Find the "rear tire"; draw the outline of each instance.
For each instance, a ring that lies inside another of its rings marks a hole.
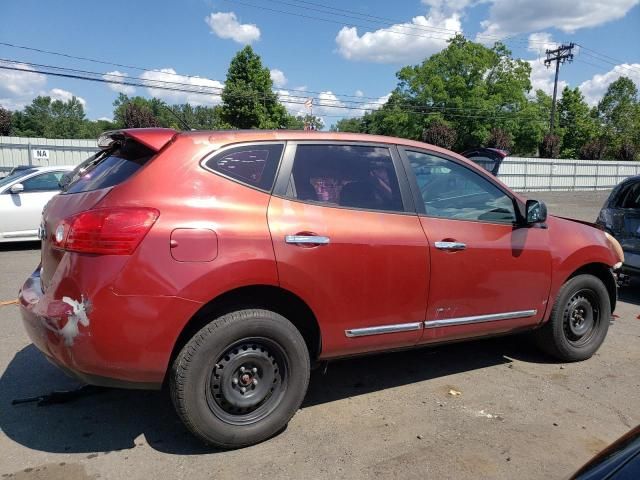
[[[562,361],[571,362],[588,359],[596,352],[603,342],[607,333],[611,316],[611,309],[609,293],[602,281],[593,275],[583,274],[570,279],[561,287],[555,302],[548,322],[535,333],[537,344],[547,353]]]
[[[170,392],[176,411],[191,432],[208,444],[225,449],[245,447],[265,440],[282,430],[298,409],[306,393],[310,372],[309,354],[304,340],[299,331],[286,319],[280,315],[266,310],[252,309],[233,312],[215,319],[195,334],[183,348],[173,363],[170,379]]]

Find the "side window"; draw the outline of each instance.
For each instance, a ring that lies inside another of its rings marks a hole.
[[[283,144],[254,144],[228,149],[214,156],[205,163],[206,167],[214,171],[248,185],[266,191],[271,191],[277,169],[283,149]]]
[[[427,215],[435,217],[464,220],[474,220],[492,222],[511,223],[516,221],[516,217],[513,200],[493,184],[472,170],[450,160],[419,152],[406,151],[412,169],[415,175]]]
[[[28,179],[21,183],[24,185],[24,192],[54,191],[60,190],[59,182],[65,172],[48,172]]]
[[[287,194],[290,197],[305,201],[317,202],[330,205],[381,211],[404,211],[398,181],[389,149],[382,147],[343,145],[297,145],[291,178]]]

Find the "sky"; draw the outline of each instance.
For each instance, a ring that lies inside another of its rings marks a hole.
[[[251,45],[271,72],[275,88],[292,114],[304,113],[303,99],[314,97],[313,113],[322,116],[327,127],[343,116],[357,116],[383,103],[397,84],[396,73],[403,66],[417,64],[447,46],[447,40],[458,31],[470,39],[489,45],[498,40],[505,42],[516,57],[532,62],[532,86],[552,93],[554,71],[544,66],[545,49],[569,42],[576,43],[574,62],[561,65],[559,88],[579,86],[589,104],[595,105],[611,82],[625,74],[640,87],[640,0],[392,0],[193,0],[84,1],[2,0],[0,35],[0,45],[0,65],[18,66],[22,71],[0,70],[0,106],[14,110],[22,108],[39,94],[59,99],[80,98],[89,119],[112,119],[114,101],[120,91],[129,95],[156,96],[170,103],[218,104],[230,60],[244,45]],[[119,83],[109,84],[39,74],[34,64],[95,72],[95,77]],[[189,90],[205,90],[207,94],[161,90],[152,86],[177,84]],[[67,55],[62,56],[14,47],[27,47]],[[136,87],[122,84],[123,78],[143,85]],[[80,60],[69,57],[82,57],[99,61]]]

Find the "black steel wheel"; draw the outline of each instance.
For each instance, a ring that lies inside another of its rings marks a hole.
[[[538,345],[548,353],[562,361],[576,361],[588,359],[596,352],[605,339],[608,329],[612,312],[608,290],[600,279],[592,275],[584,274],[569,279],[561,288],[552,309],[548,322],[535,332]]]
[[[308,384],[310,369],[310,359],[304,339],[294,325],[282,316],[267,310],[250,309],[233,312],[213,320],[192,337],[177,356],[173,364],[170,379],[171,396],[177,412],[187,427],[197,436],[207,443],[225,449],[242,447],[258,443],[274,435],[283,429],[302,403]]]
[[[270,413],[279,403],[287,388],[289,359],[281,347],[277,344],[265,338],[248,338],[235,343],[220,356],[213,367],[207,391],[208,403],[215,415],[223,421],[235,425],[245,425],[259,421]]]

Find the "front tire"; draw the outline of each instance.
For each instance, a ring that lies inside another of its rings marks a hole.
[[[602,281],[593,275],[581,274],[570,279],[561,287],[555,302],[548,322],[541,328],[535,332],[538,345],[549,354],[562,361],[571,362],[584,360],[589,358],[596,352],[603,342],[607,333],[611,316],[611,307],[609,293]]]
[[[225,449],[245,447],[267,439],[283,429],[299,407],[306,393],[310,372],[309,354],[303,337],[293,324],[280,315],[266,310],[253,309],[233,312],[215,319],[195,334],[183,348],[173,363],[170,380],[171,397],[178,414],[191,432],[208,444]]]

